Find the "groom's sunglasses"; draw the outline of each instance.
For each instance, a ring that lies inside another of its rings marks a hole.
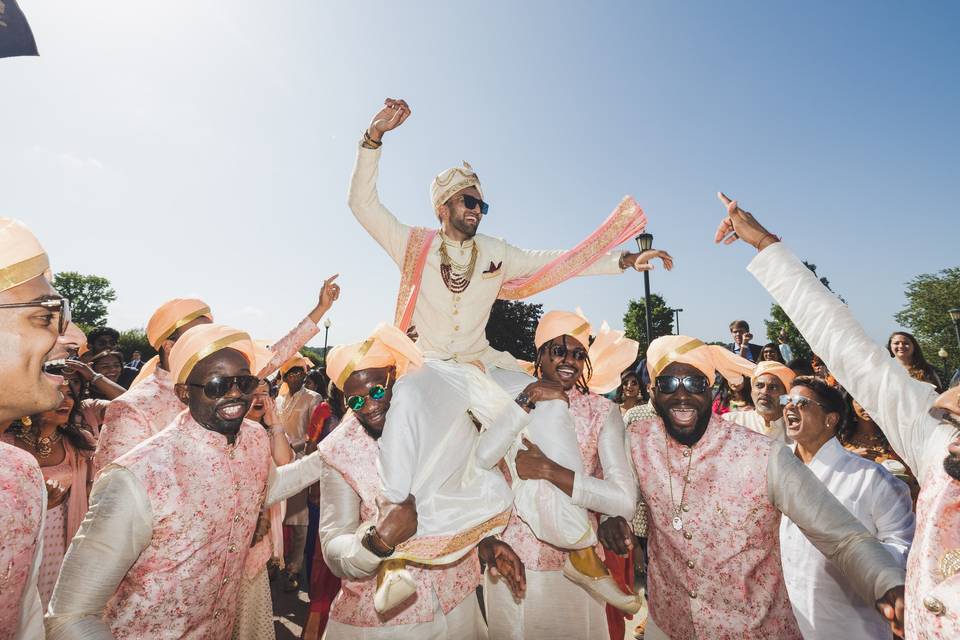
[[[463,195],[462,198],[465,208],[469,210],[474,210],[479,204],[480,211],[482,215],[486,215],[489,210],[489,204],[478,198],[468,195]]]

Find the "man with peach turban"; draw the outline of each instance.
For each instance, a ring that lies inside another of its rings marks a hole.
[[[344,583],[331,608],[327,634],[330,638],[486,638],[486,632],[474,592],[480,581],[478,553],[512,585],[517,594],[523,591],[523,566],[508,545],[489,537],[503,529],[513,497],[502,475],[492,469],[512,442],[527,416],[508,396],[488,398],[479,396],[492,387],[479,370],[450,363],[426,362],[412,341],[396,327],[381,324],[365,341],[332,349],[326,363],[331,380],[343,391],[349,411],[340,424],[317,448],[325,463],[321,483],[320,545],[328,566]],[[469,408],[488,427],[480,434],[466,412]],[[415,377],[430,383],[410,386]],[[430,388],[430,395],[416,392]]]
[[[44,372],[45,362],[66,356],[66,350],[60,340],[69,322],[69,305],[51,286],[49,258],[37,239],[24,224],[10,218],[0,218],[0,389],[0,433],[15,419],[53,409],[62,401],[60,386],[64,378]],[[30,640],[43,637],[41,604],[37,584],[42,556],[43,531],[47,502],[45,481],[34,456],[19,448],[0,442],[0,554],[0,639]]]
[[[166,427],[183,408],[175,394],[169,374],[169,354],[179,337],[192,327],[213,322],[213,315],[208,305],[201,300],[192,298],[176,298],[161,305],[150,318],[146,330],[148,342],[159,353],[144,365],[128,391],[112,401],[106,411],[93,463],[96,474],[113,460]],[[333,282],[334,276],[324,282],[318,303],[306,318],[272,347],[274,356],[261,372],[253,372],[261,377],[266,376],[291,357],[319,330],[317,324],[339,294],[339,287]]]
[[[654,339],[647,352],[647,366],[653,383],[652,398],[659,418],[631,423],[627,430],[630,452],[642,495],[648,505],[648,638],[802,638],[784,583],[780,554],[779,529],[781,516],[788,516],[819,552],[828,558],[865,602],[894,606],[901,595],[905,572],[891,555],[783,443],[712,415],[710,390],[717,371],[732,382],[752,373],[754,365],[721,346],[708,345],[692,337],[675,335]],[[599,534],[606,547],[624,553],[633,542],[626,521],[618,517],[604,521]]]
[[[248,334],[228,326],[206,323],[183,332],[165,360],[176,396],[185,408],[167,428],[110,463],[95,482],[86,518],[66,555],[46,619],[48,639],[106,640],[111,638],[230,639],[244,564],[261,508],[292,495],[319,479],[322,462],[316,454],[277,468],[272,460],[267,433],[260,425],[244,419],[259,381],[251,372],[257,358],[254,345]]]
[[[619,589],[596,549],[596,519],[587,512],[632,518],[636,507],[636,484],[625,450],[624,424],[618,407],[602,395],[619,386],[619,374],[637,358],[638,344],[604,324],[591,344],[592,324],[580,312],[550,311],[541,318],[535,333],[536,361],[533,368],[538,379],[561,386],[563,398],[539,403],[532,413],[534,419],[524,432],[523,448],[507,458],[513,481],[516,508],[501,538],[517,550],[525,566],[528,588],[524,600],[517,602],[503,583],[488,578],[484,590],[488,611],[498,612],[488,619],[492,637],[526,639],[569,637],[600,640],[609,636],[603,601],[633,615],[642,605],[638,598]]]
[[[787,393],[796,374],[782,363],[775,361],[764,361],[757,364],[750,376],[751,392],[755,410],[746,411],[742,410],[728,412],[721,417],[726,420],[730,421],[762,434],[789,444],[791,441],[786,434],[780,397]]]

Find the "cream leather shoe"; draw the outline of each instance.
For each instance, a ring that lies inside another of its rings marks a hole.
[[[636,614],[642,606],[642,599],[637,595],[624,593],[611,576],[593,577],[585,575],[575,568],[568,555],[565,561],[562,572],[564,576],[601,600],[630,615]]]
[[[411,573],[405,568],[398,568],[386,567],[378,576],[378,586],[374,596],[374,607],[377,612],[382,614],[394,608],[416,593],[416,585]]]

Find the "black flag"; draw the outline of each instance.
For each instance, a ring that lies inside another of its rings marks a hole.
[[[36,44],[31,30],[26,18],[15,0],[0,0],[0,58],[6,57],[38,55]]]

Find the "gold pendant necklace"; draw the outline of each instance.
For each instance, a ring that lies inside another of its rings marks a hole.
[[[474,271],[478,255],[478,251],[475,242],[471,248],[471,254],[470,259],[467,265],[456,263],[452,260],[446,250],[445,243],[442,241],[439,249],[440,257],[440,268],[442,280],[450,292],[457,294],[461,293],[469,286]]]
[[[673,510],[673,517],[671,523],[672,528],[677,531],[683,530],[683,520],[681,516],[686,491],[690,478],[690,473],[693,458],[692,451],[692,447],[684,445],[684,455],[688,457],[688,466],[683,483],[680,501],[678,504],[674,502],[674,494],[672,482],[672,465],[669,453],[669,443],[667,439],[666,430],[664,429],[668,468],[668,475],[671,503]]]
[[[54,445],[62,439],[62,435],[59,430],[48,436],[43,436],[37,437],[32,430],[18,433],[16,437],[30,446],[38,459],[44,459],[51,455]]]

